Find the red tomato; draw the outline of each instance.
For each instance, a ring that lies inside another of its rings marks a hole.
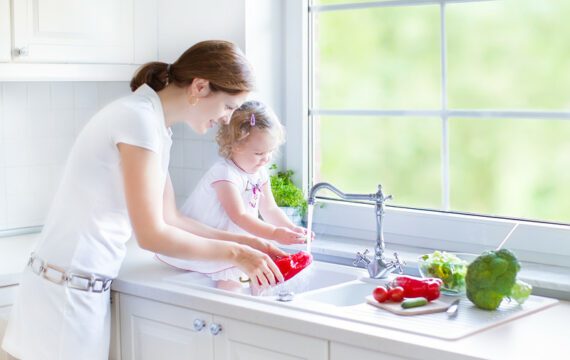
[[[376,287],[373,291],[373,296],[375,300],[381,303],[385,302],[388,298],[388,290],[384,287]]]
[[[399,302],[403,301],[404,297],[404,288],[399,286],[395,286],[397,287],[392,287],[388,292],[388,296],[392,302]]]

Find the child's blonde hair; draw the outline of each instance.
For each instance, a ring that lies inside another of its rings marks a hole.
[[[275,114],[269,107],[258,101],[247,101],[239,108],[235,110],[228,125],[220,126],[216,136],[216,140],[219,146],[219,154],[225,158],[229,158],[236,146],[245,141],[253,128],[260,130],[266,130],[273,136],[278,146],[283,145],[285,138],[285,132],[284,128]]]

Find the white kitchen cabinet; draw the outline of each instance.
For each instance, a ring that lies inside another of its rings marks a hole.
[[[321,339],[305,336],[224,317],[196,311],[190,309],[128,295],[120,294],[121,340],[122,360],[170,359],[233,360],[245,359],[252,360],[285,360],[289,359],[328,360],[328,341]]]
[[[214,360],[238,360],[242,359],[255,360],[291,360],[295,359],[318,360],[328,360],[328,341],[303,335],[293,333],[223,317],[214,316],[214,326],[219,325],[221,329],[220,333],[214,337]]]
[[[102,0],[98,1],[76,0],[0,0],[0,62],[0,81],[38,80],[129,80],[139,64],[158,59],[158,34],[157,0]]]
[[[133,0],[100,0],[95,2],[91,1],[63,0],[18,0],[12,2],[13,8],[13,61],[20,62],[40,62],[44,63],[57,62],[86,63],[133,63],[133,21],[134,13]]]
[[[345,344],[336,342],[331,342],[330,347],[330,360],[344,360],[348,359],[367,360],[410,360],[412,359],[389,354],[379,352],[360,348]]]
[[[121,338],[121,348],[122,360],[145,360],[166,359],[170,360],[185,359],[207,360],[213,358],[213,336],[209,333],[207,328],[212,322],[211,315],[176,306],[166,304],[137,297],[120,294]],[[200,328],[201,323],[204,327]]]
[[[16,293],[17,285],[14,286],[0,287],[0,345],[2,342],[9,317],[12,306]],[[0,349],[0,360],[7,360],[8,358],[6,353]]]

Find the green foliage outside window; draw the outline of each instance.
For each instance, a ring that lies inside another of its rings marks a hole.
[[[504,0],[450,3],[445,6],[446,41],[445,48],[447,74],[444,94],[441,77],[440,7],[437,3],[412,6],[378,7],[315,13],[315,47],[314,74],[316,109],[337,109],[439,111],[445,103],[446,109],[479,112],[489,110],[569,113],[570,109],[570,23],[566,20],[570,11],[570,0]],[[399,205],[570,223],[570,187],[570,123],[569,119],[500,117],[473,118],[448,116],[445,123],[436,115],[406,116],[315,116],[314,181],[328,181],[350,192],[369,192],[381,182],[386,192],[394,195],[393,204]],[[447,208],[443,202],[443,173],[449,176]],[[442,158],[443,144],[447,144],[449,159]],[[339,3],[334,0],[319,0],[317,4]]]

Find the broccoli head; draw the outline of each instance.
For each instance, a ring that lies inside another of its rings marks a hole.
[[[468,266],[466,278],[466,294],[469,300],[474,303],[477,307],[488,310],[494,310],[498,308],[504,297],[510,296],[512,288],[516,281],[517,274],[520,269],[520,264],[514,254],[505,248],[497,251],[488,251],[483,253],[479,256]]]

